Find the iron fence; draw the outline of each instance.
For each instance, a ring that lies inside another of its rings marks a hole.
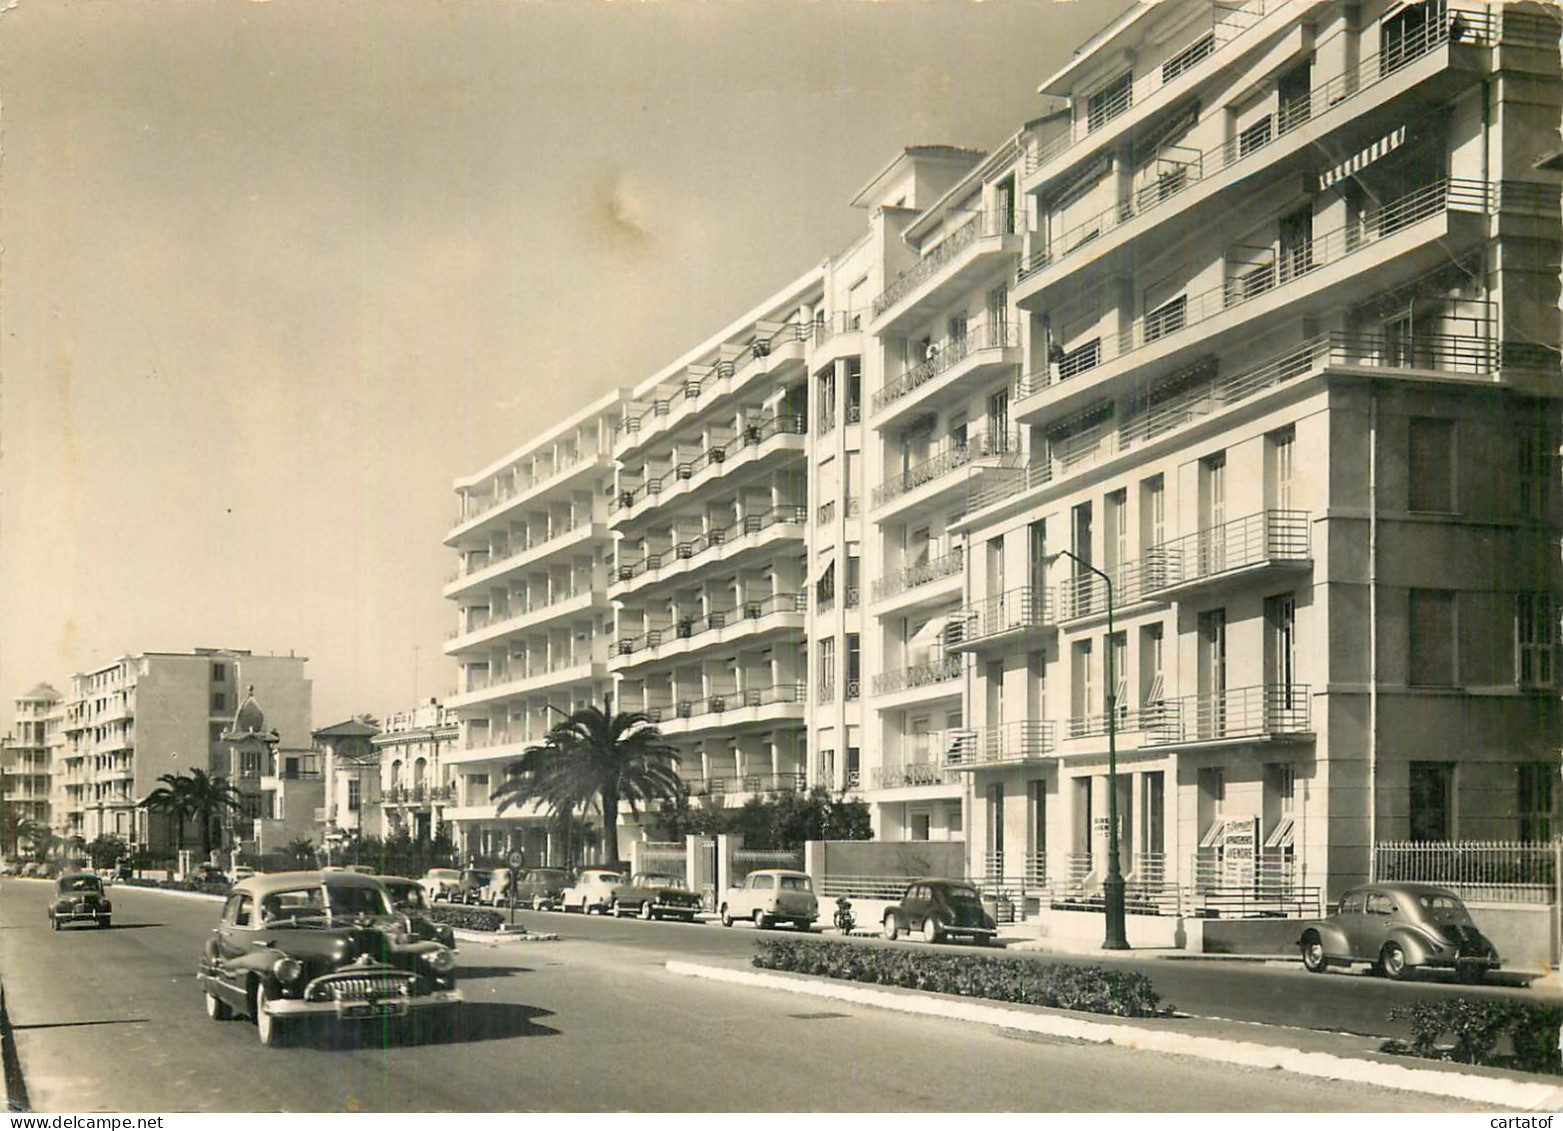
[[[1375,877],[1381,881],[1407,881],[1433,883],[1452,888],[1468,900],[1513,903],[1551,903],[1557,900],[1560,855],[1563,856],[1563,839],[1547,841],[1521,841],[1381,842],[1375,846]]]

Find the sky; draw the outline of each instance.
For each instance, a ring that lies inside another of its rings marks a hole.
[[[441,542],[457,515],[453,484],[614,387],[634,385],[863,233],[867,218],[847,202],[905,145],[994,147],[1046,108],[1035,87],[1128,4],[1115,0],[10,0],[0,22],[0,712],[41,680],[68,693],[70,676],[133,652],[223,647],[308,656],[317,727],[364,711],[383,716],[454,688],[456,667],[440,651],[456,614],[439,592],[457,560]]]

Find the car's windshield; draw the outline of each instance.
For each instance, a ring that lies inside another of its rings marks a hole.
[[[268,895],[261,901],[261,920],[266,923],[285,921],[323,920],[327,913],[323,889],[316,886],[277,892]]]
[[[86,876],[77,876],[61,881],[60,889],[76,892],[98,892],[102,890],[99,878]]]
[[[382,893],[378,888],[327,884],[328,902],[333,916],[384,916],[390,912]]]
[[[1462,924],[1471,922],[1470,915],[1461,901],[1453,896],[1431,894],[1419,896],[1417,901],[1428,919],[1439,923]]]
[[[779,885],[782,890],[812,891],[812,884],[810,878],[806,876],[784,876],[779,877]]]
[[[428,905],[425,893],[421,886],[414,884],[398,884],[389,888],[394,902],[400,908],[418,910],[426,909]]]
[[[624,882],[624,878],[621,874],[613,873],[590,873],[583,877],[583,882],[588,883],[613,884]]]

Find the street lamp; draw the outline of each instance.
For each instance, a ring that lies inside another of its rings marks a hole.
[[[1108,866],[1104,882],[1105,912],[1105,935],[1102,947],[1106,950],[1126,950],[1131,948],[1126,936],[1125,881],[1121,871],[1119,850],[1118,791],[1116,748],[1116,723],[1117,701],[1113,651],[1114,622],[1113,617],[1113,587],[1109,575],[1069,550],[1060,550],[1046,559],[1051,562],[1061,556],[1067,557],[1088,571],[1100,577],[1106,586],[1107,640],[1105,673],[1109,762],[1108,788],[1109,795]]]

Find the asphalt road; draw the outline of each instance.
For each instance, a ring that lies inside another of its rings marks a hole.
[[[688,979],[666,972],[667,959],[748,955],[754,930],[523,914],[523,919],[566,936],[558,943],[463,945],[460,961],[466,1002],[457,1034],[435,1045],[325,1030],[299,1046],[264,1050],[249,1023],[208,1021],[194,978],[195,958],[216,917],[217,902],[115,887],[115,927],[52,933],[45,919],[46,884],[0,880],[0,975],[31,1107],[40,1111],[462,1110],[821,1111],[1100,1110],[1471,1110],[1449,1101],[1126,1050],[1004,1034],[997,1030]],[[1183,1006],[1204,976],[1188,963],[1150,963],[1165,996]],[[1224,972],[1248,984],[1314,990],[1302,973],[1262,967]],[[1228,985],[1224,1001],[1286,993],[1246,994]],[[1338,978],[1346,996],[1368,982]]]

